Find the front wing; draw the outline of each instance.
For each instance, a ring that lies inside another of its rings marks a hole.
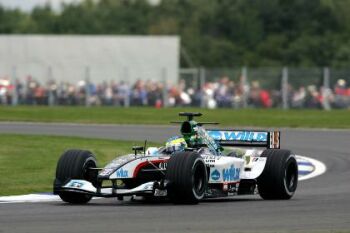
[[[155,182],[148,182],[140,185],[132,189],[101,188],[101,189],[96,188],[91,182],[84,180],[73,179],[57,190],[57,193],[64,192],[69,192],[84,193],[89,194],[93,196],[100,197],[116,197],[120,196],[143,195],[152,195],[154,194],[160,196],[166,196],[166,190],[155,190]]]

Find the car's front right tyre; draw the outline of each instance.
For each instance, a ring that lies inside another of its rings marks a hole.
[[[266,163],[263,172],[257,180],[258,190],[260,195],[263,199],[274,200],[283,200],[290,199],[294,194],[297,188],[298,180],[298,165],[295,156],[289,150],[275,149],[266,149],[261,155],[261,157],[266,157]]]
[[[65,191],[60,191],[59,188],[70,180],[73,179],[81,179],[86,180],[96,185],[97,179],[96,175],[89,170],[89,168],[96,168],[97,164],[95,156],[89,151],[81,150],[68,150],[62,154],[58,162],[56,170],[56,177],[54,183],[54,192],[58,194],[63,201],[73,204],[85,204],[91,200],[92,196],[88,194],[80,193]],[[57,188],[59,191],[55,191]]]

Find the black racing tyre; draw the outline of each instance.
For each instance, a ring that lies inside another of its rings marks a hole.
[[[179,204],[196,204],[203,199],[207,186],[208,178],[206,168],[204,161],[200,155],[195,152],[188,151],[184,152],[181,152],[174,155],[170,158],[167,164],[167,168],[166,179],[169,183],[167,188],[168,194],[172,202]]]
[[[289,150],[275,149],[266,149],[261,155],[261,157],[266,157],[267,159],[265,167],[263,172],[257,180],[259,194],[263,199],[274,200],[286,200],[291,198],[294,194],[297,188],[298,180],[298,167],[296,159],[294,155]]]
[[[56,178],[54,184],[54,190],[58,187],[62,186],[67,182],[72,179],[82,179],[86,180],[90,182],[95,186],[97,182],[97,173],[91,172],[86,168],[96,168],[97,164],[95,156],[91,152],[83,150],[68,150],[62,154],[58,162],[56,170]],[[61,191],[57,193],[63,201],[74,204],[82,204],[86,203],[90,201],[93,195],[83,194],[84,193],[67,192]]]

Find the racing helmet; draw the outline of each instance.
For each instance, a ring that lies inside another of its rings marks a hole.
[[[184,151],[187,146],[187,144],[184,138],[179,136],[176,136],[169,138],[166,143],[165,147],[165,151],[170,154],[172,154],[176,152],[179,152]]]

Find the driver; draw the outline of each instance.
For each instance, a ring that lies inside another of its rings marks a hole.
[[[187,146],[187,144],[184,138],[179,136],[175,136],[170,138],[169,138],[166,143],[165,148],[166,153],[171,154],[175,154],[173,153],[184,151]]]

